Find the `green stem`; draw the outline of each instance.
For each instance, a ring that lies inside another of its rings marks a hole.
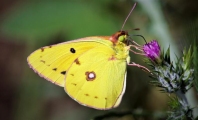
[[[185,95],[185,93],[184,93],[180,90],[176,91],[175,93],[181,101],[180,104],[181,102],[182,108],[185,112],[186,110],[186,114],[184,115],[186,115],[186,119],[189,120],[193,120],[193,116],[192,111],[193,113],[192,109],[189,108],[188,100],[187,99]]]

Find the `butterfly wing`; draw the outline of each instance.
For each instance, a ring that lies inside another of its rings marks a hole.
[[[81,104],[87,106],[98,109],[109,109],[118,106],[121,100],[123,94],[125,90],[125,85],[126,61],[125,59],[120,60],[115,58],[114,57],[116,53],[115,52],[112,48],[102,45],[99,46],[88,51],[78,57],[68,70],[66,77],[65,86],[65,90],[68,94],[68,95]]]
[[[107,40],[104,40],[108,38],[109,37],[86,37],[88,38],[84,38],[76,40],[70,42],[66,42],[50,46],[43,47],[37,50],[30,55],[27,60],[30,67],[37,73],[42,77],[43,77],[51,82],[63,87],[65,82],[65,73],[66,75],[68,69],[75,60],[77,58],[82,54],[87,51],[96,47],[102,44],[106,44],[107,45],[112,43]]]

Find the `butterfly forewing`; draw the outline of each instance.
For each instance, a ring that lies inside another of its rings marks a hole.
[[[65,82],[65,76],[68,71],[67,72],[68,69],[75,60],[77,58],[82,54],[87,51],[98,46],[99,45],[103,43],[100,41],[104,41],[105,40],[100,37],[87,37],[89,38],[84,38],[70,42],[67,42],[50,46],[43,47],[37,50],[31,54],[28,58],[28,63],[32,69],[42,77],[43,77],[51,82],[63,87]],[[99,42],[94,42],[91,41],[96,41],[96,40]],[[90,45],[90,42],[92,42],[92,43]]]

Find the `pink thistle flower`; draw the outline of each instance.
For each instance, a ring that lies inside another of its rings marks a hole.
[[[152,41],[148,43],[143,46],[143,50],[146,56],[152,60],[154,60],[154,61],[159,58],[160,58],[161,50],[160,52],[160,47],[157,41],[155,40]]]

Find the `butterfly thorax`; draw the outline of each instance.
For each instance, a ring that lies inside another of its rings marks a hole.
[[[128,34],[126,31],[119,31],[117,32],[110,37],[110,40],[113,44],[114,50],[116,51],[116,55],[114,57],[117,59],[122,60],[126,60],[128,62],[130,60],[129,55],[129,49],[127,45],[127,39],[129,35]]]

